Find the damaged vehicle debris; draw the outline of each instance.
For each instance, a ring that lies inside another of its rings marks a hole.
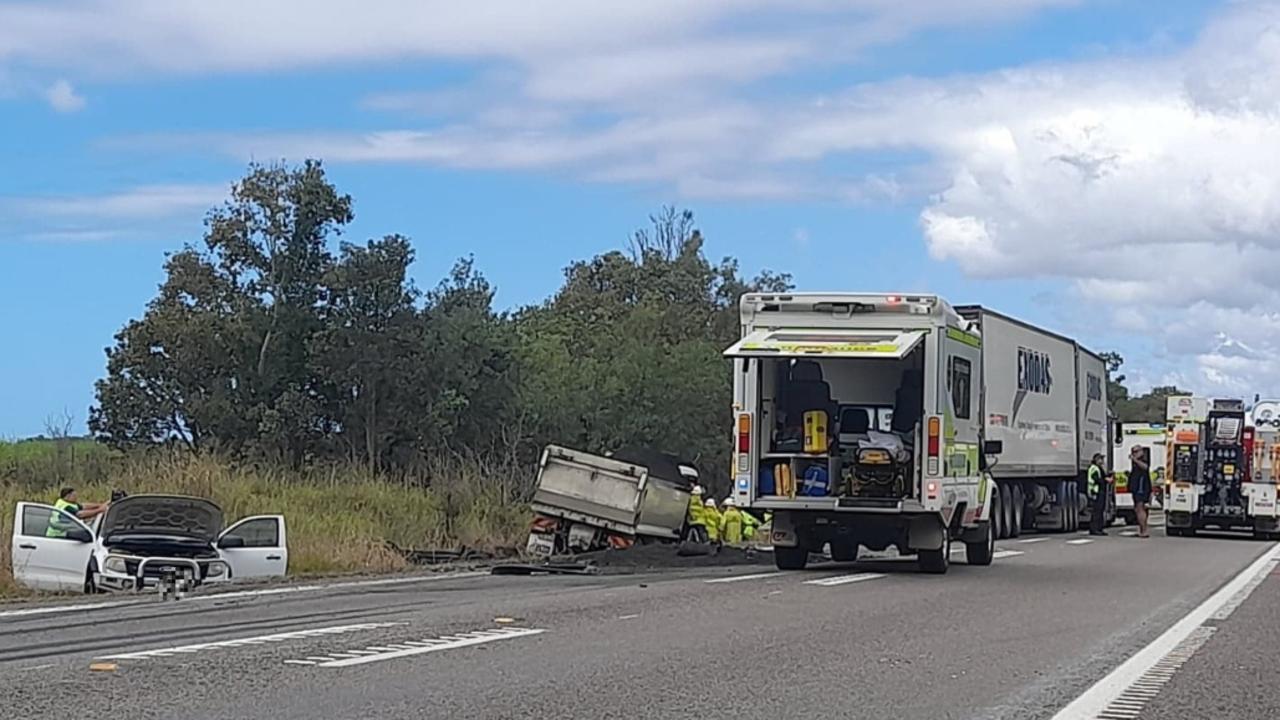
[[[49,505],[23,502],[17,504],[12,542],[13,575],[16,583],[33,590],[68,592],[138,591],[157,587],[163,595],[182,592],[203,584],[285,576],[288,558],[284,517],[279,515],[253,516],[225,528],[222,509],[210,500],[176,495],[134,495],[114,501],[105,513],[88,524]]]

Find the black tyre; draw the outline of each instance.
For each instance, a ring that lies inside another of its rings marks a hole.
[[[998,539],[1004,539],[1006,536],[1003,486],[997,483],[992,486],[995,490],[992,498],[991,519],[995,536]]]
[[[803,570],[807,565],[809,553],[808,549],[803,547],[775,547],[774,552],[775,564],[778,570]]]
[[[1016,526],[1017,521],[1016,512],[1016,502],[1013,485],[1007,483],[1002,486],[1002,493],[1004,500],[1005,526],[1005,538],[1010,538],[1017,537],[1019,533]]]
[[[1118,516],[1123,524],[1127,526],[1129,525],[1133,525],[1137,524],[1136,511],[1126,511],[1119,511]]]
[[[1183,529],[1178,527],[1166,526],[1165,531],[1166,536],[1176,537],[1180,537],[1184,535]]]
[[[1016,538],[1020,537],[1022,533],[1024,524],[1025,498],[1021,484],[1015,484],[1012,489],[1013,507],[1014,511],[1013,515],[1014,519],[1012,528],[1011,537]]]
[[[996,539],[990,522],[987,522],[985,530],[984,539],[977,542],[965,542],[966,564],[978,566],[989,566],[993,560]]]
[[[830,543],[831,557],[834,561],[841,562],[855,562],[858,554],[858,543],[851,541],[834,541]]]
[[[946,574],[949,568],[950,560],[951,539],[944,529],[944,540],[940,550],[920,550],[918,556],[918,563],[920,571],[930,574]]]

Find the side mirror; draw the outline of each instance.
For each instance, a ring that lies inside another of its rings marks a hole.
[[[93,541],[93,536],[91,532],[84,528],[77,526],[66,530],[66,537],[69,539],[84,543],[89,543]]]
[[[987,455],[1000,455],[1003,451],[1003,442],[999,440],[988,440],[983,442],[982,454]]]
[[[229,549],[241,548],[245,547],[245,541],[243,537],[232,535],[228,535],[220,539],[217,544],[218,548]]]

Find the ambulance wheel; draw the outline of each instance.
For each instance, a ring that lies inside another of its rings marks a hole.
[[[918,562],[920,570],[929,574],[946,574],[949,568],[951,541],[950,536],[943,530],[944,540],[942,546],[939,550],[921,550],[918,554]]]
[[[1004,524],[1005,524],[1004,504],[1003,500],[1004,496],[1004,489],[1002,485],[998,483],[994,485],[995,491],[992,498],[991,517],[991,521],[993,525],[993,531],[996,539],[1002,539],[1006,537]]]
[[[1011,536],[1016,538],[1021,536],[1024,522],[1025,498],[1023,490],[1020,484],[1014,484],[1012,494],[1014,513],[1014,521]]]
[[[831,557],[835,562],[856,562],[859,548],[857,543],[852,541],[834,541],[830,543]]]
[[[775,566],[780,570],[804,570],[807,565],[809,553],[807,547],[774,547]]]
[[[996,540],[991,523],[987,522],[985,526],[984,540],[976,542],[965,542],[966,564],[978,566],[989,566],[992,562],[995,551],[995,544]]]

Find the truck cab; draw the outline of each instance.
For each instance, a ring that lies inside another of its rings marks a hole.
[[[1169,398],[1168,414],[1176,423],[1170,443],[1170,475],[1172,481],[1168,506],[1167,533],[1174,535],[1192,535],[1202,529],[1236,530],[1248,529],[1259,539],[1280,539],[1280,510],[1277,506],[1277,485],[1274,473],[1261,467],[1270,457],[1265,450],[1259,459],[1258,447],[1267,445],[1267,438],[1260,436],[1256,427],[1250,425],[1241,399]]]
[[[980,401],[981,337],[949,304],[934,295],[796,294],[748,294],[741,300],[742,339],[724,352],[733,361],[735,433],[734,494],[739,505],[773,513],[772,545],[779,569],[803,569],[810,554],[829,544],[834,560],[855,560],[859,546],[918,555],[923,571],[947,572],[952,540],[964,541],[971,564],[989,565],[994,549],[986,459],[999,445],[985,445]]]

